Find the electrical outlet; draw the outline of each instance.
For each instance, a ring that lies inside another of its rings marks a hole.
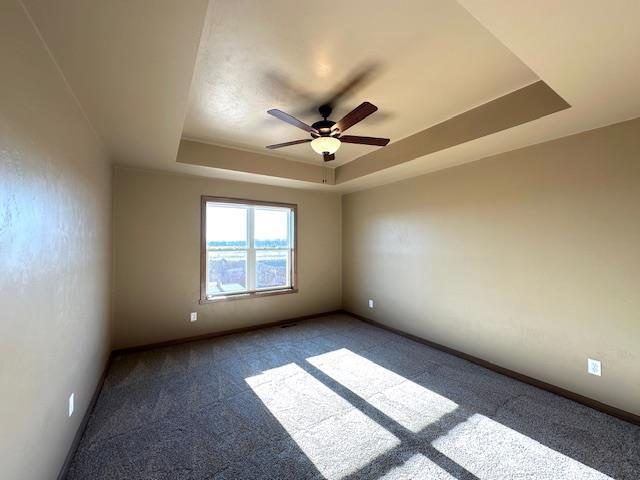
[[[68,403],[68,416],[71,417],[74,411],[74,393],[73,393],[69,396]]]
[[[197,321],[197,312],[191,312],[190,317],[190,321],[193,322]]]
[[[374,308],[374,301],[371,299],[369,299],[368,302],[368,307],[372,309]]]
[[[587,365],[587,369],[588,373],[593,375],[600,376],[601,376],[602,373],[601,368],[601,362],[598,360],[588,358]]]

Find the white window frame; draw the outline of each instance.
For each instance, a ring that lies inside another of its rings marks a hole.
[[[207,303],[235,299],[252,298],[270,295],[293,293],[298,292],[297,285],[297,204],[291,204],[209,196],[201,196],[201,282],[200,303]],[[247,237],[248,243],[247,248],[230,247],[226,248],[214,248],[208,247],[206,239],[207,205],[211,203],[215,203],[223,205],[236,204],[247,208]],[[227,252],[238,251],[247,252],[247,289],[240,292],[223,292],[216,295],[207,294],[207,257],[210,250]],[[288,223],[291,241],[289,247],[255,247],[254,233],[255,207],[288,208],[291,212],[288,218]],[[289,269],[287,273],[288,287],[270,287],[256,288],[256,252],[261,250],[268,251],[287,251],[289,256]]]

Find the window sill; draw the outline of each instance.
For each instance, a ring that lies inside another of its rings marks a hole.
[[[232,294],[225,296],[219,296],[211,298],[203,298],[198,303],[203,304],[215,303],[233,300],[238,300],[256,298],[260,298],[270,296],[298,293],[298,288],[286,288],[288,289],[270,290],[259,291],[253,292]]]

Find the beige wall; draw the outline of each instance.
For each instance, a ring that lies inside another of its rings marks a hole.
[[[111,200],[111,168],[104,151],[18,2],[10,0],[0,3],[0,220],[0,477],[10,480],[43,480],[56,478],[105,365],[109,350],[110,278],[111,249],[110,232]],[[75,392],[75,414],[68,419],[67,404],[71,392]]]
[[[114,181],[115,241],[114,348],[139,345],[220,331],[338,309],[341,305],[341,205],[339,195],[253,184],[234,182],[132,169],[116,168]],[[222,196],[298,204],[298,279],[299,293],[266,297],[259,299],[235,300],[199,305],[200,276],[200,195]],[[188,317],[191,311],[198,312],[198,322],[191,323]]]
[[[640,415],[640,134],[640,119],[511,152],[394,184],[343,197],[343,299],[345,308],[403,330]],[[603,377],[586,374],[587,356],[602,360]],[[375,299],[375,309],[367,309],[367,298]]]

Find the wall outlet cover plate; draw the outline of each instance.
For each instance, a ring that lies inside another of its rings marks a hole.
[[[602,371],[601,370],[601,361],[589,358],[588,357],[587,365],[587,369],[588,373],[593,375],[600,376],[601,376]]]

